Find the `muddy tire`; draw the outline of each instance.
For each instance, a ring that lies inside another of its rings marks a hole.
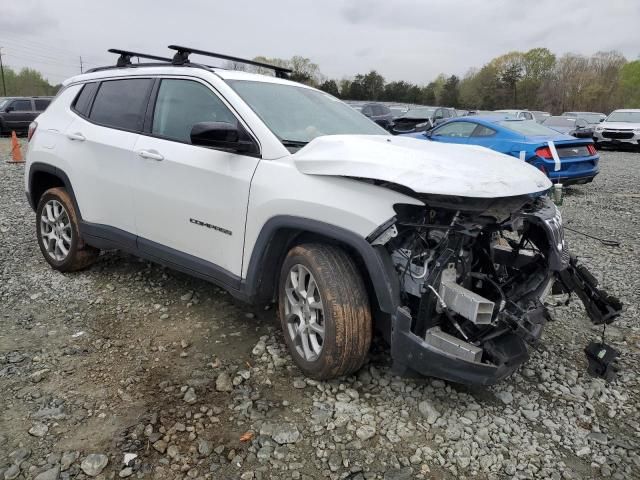
[[[369,301],[363,280],[352,258],[342,248],[321,244],[302,244],[291,249],[285,259],[281,269],[279,285],[279,315],[286,342],[295,363],[308,377],[324,380],[350,374],[358,370],[365,360],[370,347],[372,335],[372,322]]]
[[[99,250],[85,244],[80,234],[77,213],[69,195],[64,188],[51,188],[44,193],[39,200],[36,212],[36,228],[38,243],[45,260],[56,270],[66,272],[81,270],[91,265],[99,255]]]

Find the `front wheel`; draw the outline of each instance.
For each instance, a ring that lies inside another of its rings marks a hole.
[[[372,332],[371,312],[364,282],[352,258],[342,249],[336,246],[320,244],[302,244],[291,249],[282,265],[279,286],[279,314],[286,342],[295,363],[308,377],[323,380],[350,374],[359,369],[363,364],[371,344]]]
[[[39,200],[36,212],[36,226],[38,243],[42,253],[47,262],[56,270],[66,272],[79,270],[87,267],[94,262],[99,252],[98,250],[85,244],[80,234],[76,211],[69,195],[64,188],[51,188],[45,192]]]

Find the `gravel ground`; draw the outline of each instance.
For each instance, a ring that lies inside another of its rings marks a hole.
[[[640,330],[637,321],[640,298],[639,251],[640,153],[602,152],[602,172],[593,184],[571,188],[561,209],[569,227],[620,240],[621,248],[609,247],[567,231],[572,248],[595,272],[607,289],[621,297],[627,307],[621,321],[607,331],[608,341],[622,352],[619,378],[611,384],[587,376],[583,347],[600,332],[590,326],[580,303],[552,307],[555,320],[545,329],[544,344],[521,370],[497,387],[469,388],[433,379],[403,379],[390,376],[388,350],[376,343],[367,365],[355,376],[332,382],[306,381],[290,362],[272,310],[254,311],[209,284],[117,252],[106,252],[88,271],[65,275],[52,271],[42,258],[35,241],[34,218],[22,192],[24,167],[4,163],[10,149],[7,139],[0,139],[0,479],[139,478],[277,479],[542,478],[640,478]]]

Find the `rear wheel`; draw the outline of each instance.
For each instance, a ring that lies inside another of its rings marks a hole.
[[[289,252],[282,266],[279,287],[279,314],[286,342],[295,363],[307,376],[318,379],[328,379],[352,373],[361,367],[369,350],[372,336],[372,325],[370,307],[364,283],[352,258],[340,247],[321,244],[304,244],[295,247]]]
[[[45,259],[54,269],[64,272],[80,270],[87,267],[93,263],[98,255],[99,250],[85,244],[80,235],[76,211],[66,190],[62,188],[51,188],[45,192],[39,200],[36,212],[36,225],[38,244]]]

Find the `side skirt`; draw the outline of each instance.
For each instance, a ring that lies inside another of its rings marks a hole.
[[[250,300],[246,292],[246,284],[242,282],[240,277],[210,262],[194,256],[146,239],[113,227],[81,221],[80,228],[82,236],[89,245],[102,249],[117,249],[187,274],[210,282],[226,290],[237,299],[247,302]]]

